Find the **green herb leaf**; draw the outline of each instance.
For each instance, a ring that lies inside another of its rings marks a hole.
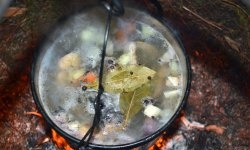
[[[131,92],[140,87],[144,84],[146,83],[154,77],[156,72],[144,66],[132,65],[128,65],[130,66],[125,66],[113,71],[108,74],[107,74],[104,86],[106,92],[118,93],[125,92]]]
[[[119,104],[120,106],[121,112],[124,114],[125,118],[124,122],[124,126],[128,126],[127,125],[133,116],[134,117],[142,108],[142,103],[141,101],[143,97],[149,96],[150,92],[150,85],[148,84],[144,84],[144,85],[139,88],[138,88],[131,92],[127,92],[121,93],[120,98]]]

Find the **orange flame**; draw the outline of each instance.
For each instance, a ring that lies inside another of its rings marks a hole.
[[[59,149],[66,150],[73,150],[75,149],[71,148],[67,141],[62,137],[53,129],[51,129],[52,133],[52,139],[54,143],[55,141],[55,143]]]
[[[154,143],[155,144],[151,146],[148,150],[156,150],[165,146],[166,141],[165,140],[163,137],[161,137]]]
[[[53,129],[51,129],[52,137],[52,141],[56,144],[59,149],[64,150],[73,150],[75,149],[71,148],[67,141],[61,136]],[[153,146],[152,146],[147,150],[154,150],[158,148],[159,149],[160,148],[164,146],[166,142],[165,141],[163,137],[160,137]],[[42,115],[40,113],[36,112],[26,112],[27,115],[34,115],[38,117],[42,118]],[[155,148],[156,146],[157,148]]]

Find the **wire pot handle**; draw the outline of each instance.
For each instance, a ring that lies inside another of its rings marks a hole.
[[[101,2],[107,10],[112,12],[112,14],[116,16],[120,16],[124,14],[125,11],[124,10],[123,0],[100,0]],[[111,8],[112,6],[112,10]]]
[[[95,129],[99,124],[101,117],[101,103],[102,105],[101,98],[102,93],[103,95],[104,89],[102,83],[103,77],[104,59],[105,59],[106,51],[110,29],[111,19],[112,21],[112,16],[114,13],[118,13],[115,11],[117,10],[113,11],[113,3],[108,4],[107,2],[106,5],[107,6],[109,7],[108,11],[108,15],[106,21],[106,26],[104,36],[102,51],[101,56],[101,64],[99,74],[98,93],[96,97],[94,102],[94,106],[95,112],[92,124],[88,131],[86,133],[80,141],[80,142],[78,145],[78,149],[83,149],[85,150],[89,148],[89,144],[92,137]]]

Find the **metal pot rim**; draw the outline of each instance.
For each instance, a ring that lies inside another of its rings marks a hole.
[[[149,16],[154,18],[165,26],[170,32],[172,37],[174,38],[181,49],[185,58],[187,71],[187,83],[183,98],[180,103],[177,109],[173,115],[166,124],[159,129],[155,132],[148,136],[143,138],[143,139],[130,143],[118,145],[107,145],[93,144],[91,143],[89,144],[90,148],[99,149],[129,149],[137,147],[145,144],[155,139],[167,129],[169,128],[169,127],[178,116],[185,105],[190,91],[191,81],[191,67],[190,63],[189,58],[185,49],[177,35],[173,34],[174,33],[175,33],[172,28],[168,25],[164,19],[159,19],[159,17],[148,14]],[[48,115],[40,102],[36,89],[35,80],[36,68],[41,51],[40,51],[42,46],[46,41],[46,36],[44,36],[38,47],[38,51],[34,53],[32,65],[31,70],[31,89],[34,100],[38,108],[38,109],[45,119],[49,126],[56,130],[60,135],[67,139],[70,145],[77,148],[77,144],[81,141],[80,140],[70,135],[57,126]],[[94,7],[95,6],[90,6],[92,7],[84,8],[80,13],[82,13],[86,11],[90,8]],[[58,24],[67,20],[68,18],[69,17],[65,17],[63,20],[59,20]],[[57,27],[56,25],[52,30]],[[68,16],[72,16],[72,13],[71,15]],[[75,14],[79,14],[79,12],[78,13]],[[52,32],[47,32],[50,33]]]

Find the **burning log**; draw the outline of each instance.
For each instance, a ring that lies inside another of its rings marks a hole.
[[[156,141],[154,145],[147,149],[150,150],[156,150],[160,149],[165,150],[170,149],[175,146],[177,145],[182,147],[186,145],[185,143],[186,143],[185,137],[180,133],[173,134],[169,134],[169,136],[167,132],[164,132],[163,136],[162,136]],[[224,128],[216,125],[205,125],[195,121],[189,121],[184,114],[177,120],[176,124],[181,124],[189,130],[197,129],[201,131],[205,131],[214,132],[219,135],[223,134],[224,132]],[[63,137],[58,134],[54,129],[51,129],[51,139],[56,145],[59,149],[64,150],[74,150]],[[42,118],[42,115],[40,113],[36,112],[26,112],[27,115],[34,115],[38,117]],[[45,143],[49,141],[49,139],[47,138],[45,138],[43,143]]]
[[[191,122],[184,116],[183,115],[180,119],[183,124],[189,129],[197,129],[202,130],[215,132],[215,133],[220,135],[224,133],[224,128],[216,125],[207,125],[207,126],[198,122],[193,121]]]

